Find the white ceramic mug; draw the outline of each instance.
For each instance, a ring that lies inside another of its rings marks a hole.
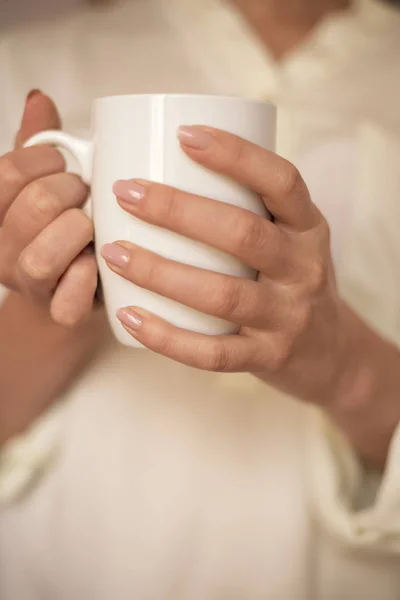
[[[186,191],[245,208],[262,215],[266,214],[264,205],[256,194],[228,179],[205,169],[189,159],[180,148],[176,133],[180,125],[202,124],[229,131],[268,149],[274,150],[276,131],[276,108],[271,104],[231,97],[192,95],[171,95],[158,94],[106,97],[94,101],[93,141],[81,140],[59,131],[46,131],[33,136],[26,145],[44,143],[55,144],[70,152],[79,161],[83,180],[91,186],[91,211],[94,221],[96,249],[105,302],[110,322],[116,337],[121,343],[135,347],[141,346],[122,327],[115,315],[117,308],[129,306],[143,307],[179,327],[210,335],[236,333],[237,325],[206,315],[134,285],[110,271],[98,253],[102,244],[120,240],[127,240],[170,259],[238,277],[255,278],[256,273],[232,257],[205,245],[146,223],[124,212],[117,203],[112,191],[113,182],[120,179],[142,178],[176,187]]]

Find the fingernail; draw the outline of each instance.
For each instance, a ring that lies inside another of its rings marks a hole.
[[[130,252],[125,248],[116,244],[104,244],[100,250],[101,256],[108,262],[114,266],[122,268],[126,266],[130,259]]]
[[[208,148],[213,142],[213,136],[207,131],[203,127],[195,126],[180,126],[178,129],[178,138],[182,144],[191,148],[200,150],[204,150]]]
[[[37,95],[41,93],[41,90],[37,89],[32,89],[27,95],[26,99],[26,103],[27,103],[33,98]]]
[[[136,181],[134,180],[119,180],[114,183],[112,188],[113,192],[117,197],[126,202],[132,204],[136,205],[144,198],[145,192],[145,187]]]
[[[141,327],[143,322],[141,317],[131,308],[119,308],[116,313],[117,318],[121,321],[121,323],[125,325],[129,328],[135,330],[139,330]]]

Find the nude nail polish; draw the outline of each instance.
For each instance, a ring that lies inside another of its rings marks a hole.
[[[195,149],[200,150],[204,150],[211,146],[213,142],[213,138],[212,134],[205,130],[205,128],[198,126],[180,126],[178,130],[178,138],[182,145]]]
[[[114,194],[123,201],[127,203],[137,205],[144,198],[145,192],[145,187],[139,183],[135,180],[120,180],[115,182],[112,189]]]
[[[124,268],[129,262],[130,256],[130,252],[125,248],[117,244],[104,244],[100,250],[100,254],[106,261],[112,265],[120,268]]]
[[[121,308],[117,310],[116,317],[125,325],[129,328],[135,331],[139,330],[142,325],[142,319],[133,309],[129,308]]]

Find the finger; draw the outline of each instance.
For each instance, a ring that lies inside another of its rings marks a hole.
[[[12,264],[27,245],[44,229],[68,209],[82,206],[86,200],[87,188],[78,176],[70,173],[62,173],[44,178],[33,182],[23,190],[6,215],[3,226],[0,230],[0,244],[2,251],[0,257],[0,261],[2,265]]]
[[[17,150],[0,157],[0,226],[3,222],[6,214],[13,202],[26,186],[33,181],[65,170],[65,162],[60,152],[54,148],[44,145],[40,146]]]
[[[227,204],[199,196],[186,193],[176,189],[142,180],[117,181],[113,188],[123,209],[148,222],[181,234],[187,237],[214,247],[235,257],[256,270],[266,273],[271,277],[286,277],[293,269],[293,252],[291,246],[293,242],[286,232],[281,230],[269,221],[249,211]]]
[[[35,181],[26,187],[14,203],[7,214],[3,225],[0,229],[0,273],[1,281],[10,287],[14,287],[14,271],[20,255],[27,246],[32,242],[34,238],[65,210],[72,207],[80,206],[85,202],[87,189],[78,176],[63,173],[50,176],[41,180]]]
[[[80,322],[88,316],[92,309],[98,280],[96,259],[93,255],[83,253],[72,262],[60,281],[52,299],[50,309],[53,320],[58,323],[65,326],[73,326]]]
[[[271,152],[234,135],[215,129],[199,126],[189,127],[185,126],[180,128],[178,133],[182,148],[190,158],[210,169],[216,171],[233,179],[240,183],[249,187],[261,195],[268,209],[276,220],[289,226],[299,231],[305,231],[317,225],[321,217],[319,211],[312,202],[306,185],[296,168],[288,161]]]
[[[39,90],[32,90],[27,97],[24,111],[19,132],[17,134],[15,144],[16,148],[20,147],[33,135],[41,131],[49,129],[61,129],[61,120],[56,107],[53,101]]]
[[[250,370],[256,363],[258,351],[258,346],[255,339],[239,335],[209,336],[178,328],[172,325],[143,309],[134,307],[130,307],[117,310],[117,316],[126,330],[143,345],[157,353],[189,366],[209,371],[228,372],[242,372]]]
[[[58,281],[74,260],[93,239],[93,223],[82,210],[75,208],[64,212],[35,238],[20,255],[16,269],[16,278],[21,289],[33,295],[43,297],[52,292],[56,286]]]
[[[136,285],[183,304],[201,312],[241,325],[252,327],[281,326],[285,299],[280,286],[269,281],[262,285],[256,282],[226,275],[169,260],[135,245],[125,242],[104,245],[100,251],[110,269]]]

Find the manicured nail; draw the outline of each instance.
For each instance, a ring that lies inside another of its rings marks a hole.
[[[104,244],[100,250],[101,256],[108,262],[114,266],[122,268],[128,264],[130,257],[130,252],[125,248],[116,244]]]
[[[41,90],[37,89],[32,89],[27,95],[26,99],[26,103],[27,103],[33,98],[37,95],[41,93]]]
[[[112,188],[113,192],[117,197],[126,202],[132,204],[136,205],[144,198],[145,192],[145,187],[136,181],[134,180],[119,180],[114,183]]]
[[[129,328],[136,331],[140,329],[142,325],[142,319],[135,311],[130,308],[119,308],[116,314],[117,318],[121,321],[121,323],[125,325]]]
[[[213,136],[207,131],[203,127],[195,126],[180,126],[178,129],[178,138],[182,144],[191,148],[200,150],[204,150],[208,148],[213,142]]]

